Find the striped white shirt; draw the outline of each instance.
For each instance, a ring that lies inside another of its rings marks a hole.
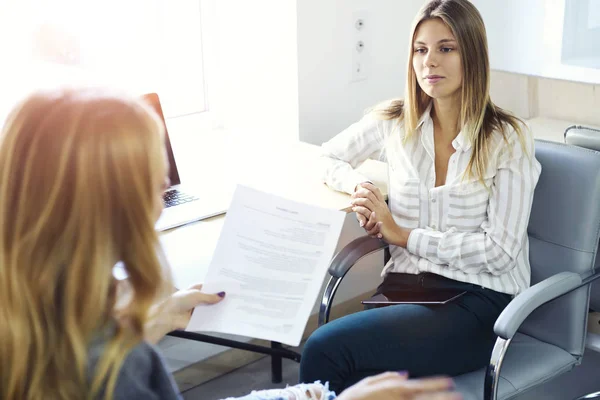
[[[390,246],[391,260],[384,268],[382,275],[392,271],[414,274],[425,272],[435,273],[455,280],[474,284],[504,293],[517,294],[530,286],[529,248],[527,230],[534,190],[542,169],[534,154],[534,141],[528,130],[524,129],[526,148],[524,152],[518,136],[511,128],[507,130],[507,143],[500,132],[495,132],[491,138],[488,165],[484,178],[486,187],[474,176],[467,178],[463,176],[472,153],[472,146],[462,132],[451,142],[456,151],[450,158],[445,185],[435,188],[435,163],[433,122],[428,109],[420,119],[416,135],[405,143],[403,126],[396,120],[383,120],[371,113],[322,145],[323,155],[329,163],[325,173],[325,183],[336,190],[353,193],[356,184],[369,180],[354,169],[367,158],[374,157],[387,162],[389,173],[388,188],[389,206],[394,219],[399,226],[412,229],[406,248]]]

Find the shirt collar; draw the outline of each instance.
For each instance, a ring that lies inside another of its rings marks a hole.
[[[426,121],[431,122],[431,118],[430,114],[432,106],[432,102],[431,101],[421,116],[417,124],[417,129],[421,127]]]
[[[462,129],[452,143],[453,147],[457,150],[468,151],[472,146],[471,142],[468,139]],[[431,124],[431,131],[433,134],[433,123],[430,113],[431,115],[432,102],[430,102],[420,118],[417,125],[417,129],[421,127],[425,123]]]
[[[457,136],[453,141],[452,143],[454,148],[458,150],[467,151],[473,146],[466,136],[463,130],[461,130]]]

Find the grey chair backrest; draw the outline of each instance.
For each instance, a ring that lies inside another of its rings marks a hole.
[[[565,138],[565,143],[594,150],[600,152],[600,130],[581,126],[572,126],[566,129],[564,136]],[[590,308],[600,312],[600,282],[596,282],[592,284],[591,293]],[[600,267],[600,257],[597,257],[595,266],[597,272]]]
[[[600,153],[559,143],[536,140],[536,157],[543,167],[535,192],[528,230],[530,246],[530,259],[532,271],[532,285],[562,271],[574,272],[584,276],[592,275],[599,240],[600,210],[597,203],[600,199]],[[532,314],[521,327],[520,332],[561,347],[575,356],[582,356],[584,349],[587,326],[587,311],[589,299],[589,286],[585,286],[564,296],[556,301],[546,304]],[[590,199],[596,199],[596,204],[591,204]]]

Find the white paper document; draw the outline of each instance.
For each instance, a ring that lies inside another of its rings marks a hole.
[[[187,330],[225,333],[276,341],[295,346],[299,345],[309,316],[319,292],[339,238],[345,217],[344,212],[303,204],[243,186],[238,186],[226,216],[225,222],[203,285],[203,291],[207,293],[226,292],[225,299],[217,305],[201,306],[195,309]]]

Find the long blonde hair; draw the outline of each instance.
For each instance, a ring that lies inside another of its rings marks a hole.
[[[397,119],[403,122],[406,141],[414,135],[421,117],[431,102],[431,98],[419,87],[413,65],[413,48],[416,31],[423,21],[439,18],[450,28],[458,43],[463,71],[461,95],[460,127],[473,147],[472,155],[467,168],[467,177],[474,172],[482,182],[487,164],[490,138],[495,130],[500,131],[506,141],[506,128],[508,124],[515,130],[524,149],[525,145],[522,128],[524,122],[496,105],[490,99],[490,70],[486,31],[482,17],[474,5],[469,0],[432,0],[424,5],[414,19],[411,29],[404,100],[393,100],[380,114],[387,119]]]
[[[94,397],[103,392],[111,399],[119,369],[128,351],[141,340],[148,309],[162,290],[166,275],[157,235],[154,228],[158,185],[164,180],[166,164],[164,158],[163,126],[150,108],[133,98],[99,89],[58,89],[32,94],[14,109],[9,116],[0,136],[0,322],[0,397],[4,399],[74,399]],[[119,260],[123,262],[132,288],[132,300],[119,319],[114,315],[115,289],[112,267]],[[94,371],[89,372],[89,345],[107,329],[112,332]]]

